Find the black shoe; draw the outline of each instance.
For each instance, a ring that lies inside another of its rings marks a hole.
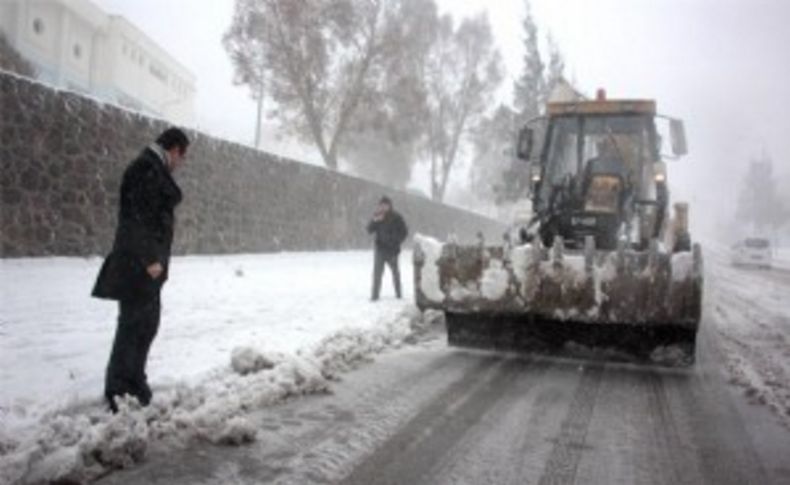
[[[105,396],[105,402],[108,406],[109,410],[112,414],[117,414],[118,412],[118,408],[114,398],[113,397]]]

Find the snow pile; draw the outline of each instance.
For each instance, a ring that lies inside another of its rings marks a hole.
[[[680,252],[672,255],[671,264],[673,282],[684,281],[691,278],[693,269],[693,256],[691,252]]]
[[[527,283],[528,273],[527,269],[531,259],[533,250],[531,245],[524,245],[513,248],[510,253],[510,257],[514,274],[518,282],[524,287]]]
[[[481,280],[481,293],[486,299],[493,300],[498,300],[506,295],[509,285],[509,275],[506,269],[504,269],[502,261],[495,259],[491,259],[488,266],[483,272]]]
[[[45,416],[33,435],[15,441],[4,435],[0,441],[0,483],[83,482],[94,480],[111,470],[133,466],[143,458],[150,441],[182,443],[197,439],[225,445],[240,445],[257,439],[257,427],[245,417],[250,411],[271,405],[289,397],[328,391],[332,379],[364,362],[370,361],[375,354],[410,342],[413,337],[425,331],[425,326],[438,321],[433,313],[422,316],[416,308],[408,307],[395,316],[365,329],[347,328],[326,337],[313,346],[290,354],[276,354],[245,347],[234,348],[229,368],[217,369],[196,387],[183,385],[158,392],[150,406],[142,408],[132,399],[119,401],[119,412],[114,415],[108,413],[97,403],[85,410],[55,412]]]
[[[597,316],[600,306],[609,299],[608,295],[603,291],[603,283],[608,283],[614,280],[617,275],[617,271],[614,257],[607,257],[600,266],[594,266],[593,271],[595,298],[596,307],[591,310],[591,316]]]
[[[0,483],[47,483],[57,481],[61,483],[80,483],[99,476],[106,470],[132,466],[144,457],[149,437],[149,426],[136,401],[120,400],[118,413],[114,415],[96,412],[71,416],[63,414],[48,416],[33,438],[18,444],[17,448],[0,456]]]
[[[675,367],[680,367],[690,365],[693,361],[691,356],[687,351],[676,345],[671,345],[667,346],[660,346],[651,351],[650,360],[657,364]]]
[[[563,255],[559,262],[558,268],[557,263],[553,257],[548,260],[541,263],[540,268],[542,273],[551,277],[558,281],[563,281],[569,284],[574,284],[584,282],[587,277],[585,269],[585,262],[583,256],[575,255]]]
[[[420,289],[426,298],[434,302],[442,302],[445,297],[440,285],[440,277],[437,262],[441,255],[443,244],[437,240],[433,238],[419,234],[414,235],[415,248],[420,248],[424,257],[424,262],[421,269],[420,276]]]
[[[276,364],[285,357],[281,354],[266,354],[253,348],[244,346],[246,347],[238,347],[233,350],[231,356],[231,368],[237,373],[243,375],[273,368]]]
[[[445,315],[444,311],[432,309],[428,309],[423,312],[422,318],[413,322],[412,323],[414,330],[414,335],[424,335],[431,327],[443,327],[445,324]]]
[[[217,440],[218,444],[233,446],[238,446],[252,442],[256,440],[257,430],[255,424],[249,420],[241,416],[237,416],[227,420]]]
[[[409,307],[390,320],[383,321],[370,329],[351,328],[340,331],[321,340],[311,351],[310,355],[318,361],[323,376],[330,379],[335,378],[341,373],[352,369],[359,364],[370,360],[374,354],[379,353],[388,348],[396,348],[407,342],[410,336],[423,330],[421,322],[422,316],[416,307]]]
[[[449,296],[452,301],[457,302],[461,302],[467,300],[473,300],[480,297],[480,293],[478,289],[476,281],[468,281],[466,285],[461,284],[455,277],[450,280]]]

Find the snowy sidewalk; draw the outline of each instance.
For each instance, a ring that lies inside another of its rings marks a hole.
[[[183,382],[194,383],[211,370],[229,365],[231,350],[240,345],[280,352],[292,352],[344,327],[365,328],[394,316],[411,305],[413,291],[410,253],[400,255],[405,300],[394,300],[389,273],[384,273],[383,299],[375,304],[368,301],[373,256],[371,251],[340,252],[178,257],[173,259],[170,280],[164,289],[162,322],[149,359],[148,374],[154,388]],[[0,425],[34,420],[44,411],[74,400],[92,400],[101,396],[104,371],[114,332],[117,304],[88,297],[101,260],[97,258],[0,259]]]
[[[774,267],[790,271],[790,248],[780,248],[775,250],[773,263]]]

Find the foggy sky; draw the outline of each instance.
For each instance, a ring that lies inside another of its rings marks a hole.
[[[568,74],[585,93],[592,94],[599,87],[605,87],[611,97],[655,97],[661,112],[685,119],[691,155],[669,165],[673,196],[692,200],[692,220],[712,223],[712,211],[732,211],[739,179],[750,158],[766,150],[774,159],[775,171],[786,178],[790,172],[787,156],[790,151],[790,124],[786,111],[790,106],[790,10],[790,2],[779,0],[532,0],[532,7],[542,35],[550,30],[565,56]],[[105,10],[125,16],[182,61],[197,77],[197,125],[202,130],[248,144],[253,137],[255,107],[245,87],[232,87],[232,67],[219,41],[231,20],[233,0],[93,0]],[[462,17],[487,9],[508,69],[508,86],[521,70],[523,1],[437,0],[441,8]]]

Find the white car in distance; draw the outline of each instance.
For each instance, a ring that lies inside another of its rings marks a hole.
[[[772,249],[768,239],[756,237],[751,237],[740,240],[732,246],[731,256],[733,265],[738,266],[746,266],[757,267],[767,269],[772,267]]]

